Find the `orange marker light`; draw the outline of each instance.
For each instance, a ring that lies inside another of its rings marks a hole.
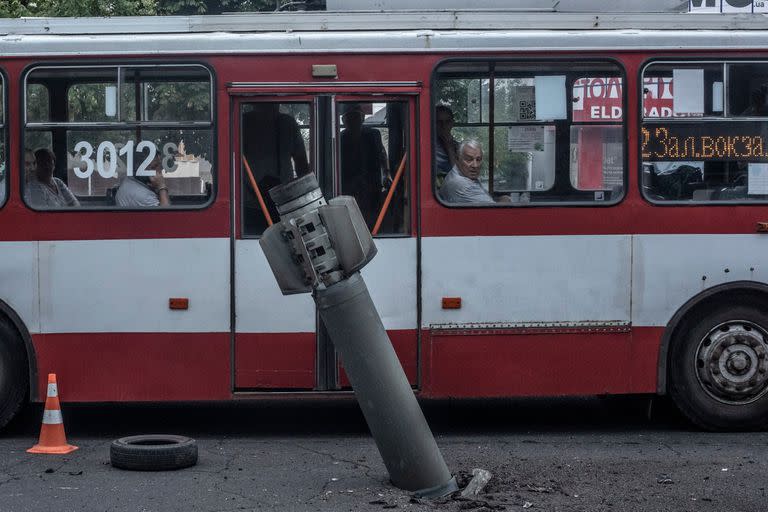
[[[189,298],[169,298],[169,308],[172,310],[187,310],[189,307]]]
[[[442,309],[461,309],[461,297],[442,297]]]

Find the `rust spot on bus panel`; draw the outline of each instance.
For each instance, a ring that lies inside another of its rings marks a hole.
[[[461,297],[442,297],[442,309],[461,309]]]
[[[187,310],[189,306],[189,298],[169,298],[169,309],[174,310]]]

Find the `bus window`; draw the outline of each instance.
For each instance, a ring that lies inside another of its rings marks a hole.
[[[70,192],[74,195],[76,208],[139,208],[155,206],[194,207],[206,204],[210,199],[213,182],[212,80],[209,71],[202,66],[188,65],[65,67],[42,66],[32,69],[26,77],[24,146],[33,150],[46,149],[53,152],[53,170],[38,165],[35,178],[24,184],[24,199],[31,208],[44,210],[70,208],[74,202],[62,202],[60,198]]]
[[[8,186],[7,171],[8,167],[7,162],[6,142],[5,101],[6,96],[5,91],[5,83],[1,74],[0,76],[0,206],[1,208],[4,204],[8,195],[7,190]]]
[[[768,200],[768,153],[765,123],[758,118],[767,116],[768,68],[767,63],[729,62],[661,62],[648,65],[644,70],[643,123],[641,131],[642,187],[645,197],[654,202],[709,203],[740,202],[763,202]]]
[[[242,228],[244,237],[261,235],[268,226],[270,221],[277,221],[280,217],[269,193],[270,188],[283,184],[308,173],[314,168],[311,158],[312,128],[312,104],[308,102],[281,103],[265,101],[242,104],[241,110],[241,142],[242,154],[241,171],[242,213],[243,217]]]
[[[338,108],[339,171],[338,175],[340,194],[354,196],[369,228],[373,230],[380,214],[385,209],[379,229],[376,234],[405,234],[410,223],[405,206],[408,189],[408,162],[406,157],[408,150],[408,110],[405,102],[340,102]],[[400,177],[393,191],[390,202],[386,204],[386,198],[396,176],[401,168]]]
[[[735,63],[728,65],[728,104],[729,112],[735,117],[763,117],[768,116],[768,63]]]
[[[435,126],[435,188],[437,197],[449,206],[478,201],[492,205],[535,205],[600,203],[609,204],[618,202],[624,194],[624,132],[622,72],[616,64],[595,62],[471,62],[449,61],[437,67],[434,94],[436,101],[435,117],[453,117],[452,134],[442,133],[445,125]],[[472,171],[463,167],[458,143],[470,139],[483,154],[478,178],[472,178]],[[453,169],[445,163],[453,159]]]

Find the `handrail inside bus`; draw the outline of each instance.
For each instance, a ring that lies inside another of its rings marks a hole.
[[[380,228],[391,201],[392,197],[404,171],[407,156],[407,152],[403,156],[396,172],[396,174],[389,188],[389,190],[378,216],[377,220],[372,231],[372,235],[376,235]]]
[[[257,197],[258,202],[267,221],[268,226],[272,226],[273,222],[270,215],[267,207],[264,201],[259,187],[255,179],[249,164],[244,154],[242,158],[251,185]]]

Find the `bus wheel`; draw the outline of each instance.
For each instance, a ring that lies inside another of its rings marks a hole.
[[[0,430],[16,415],[23,404],[27,395],[28,384],[27,377],[27,363],[26,352],[17,333],[7,320],[0,318]]]
[[[682,412],[697,425],[710,430],[731,429],[751,429],[765,427],[768,423],[768,309],[750,306],[736,306],[709,311],[687,326],[671,347],[669,383],[671,395]]]

